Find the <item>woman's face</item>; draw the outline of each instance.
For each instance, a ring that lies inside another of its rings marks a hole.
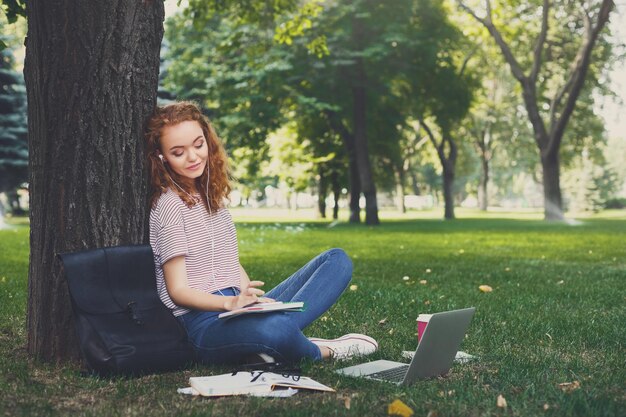
[[[162,131],[160,142],[163,161],[168,164],[173,171],[182,176],[187,178],[194,179],[200,177],[204,171],[208,160],[208,147],[207,142],[200,124],[196,121],[185,121],[178,124],[166,127]]]

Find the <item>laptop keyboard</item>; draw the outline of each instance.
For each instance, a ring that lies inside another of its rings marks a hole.
[[[408,363],[407,365],[404,365],[367,375],[368,377],[374,379],[379,379],[399,383],[403,381],[409,367]]]

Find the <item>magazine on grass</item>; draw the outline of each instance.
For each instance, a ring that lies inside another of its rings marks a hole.
[[[264,313],[278,311],[304,311],[304,302],[278,302],[260,303],[254,304],[238,309],[222,313],[217,316],[221,319],[226,319],[253,313]]]
[[[300,389],[305,389],[319,391],[335,392],[332,388],[326,386],[310,378],[301,376],[291,375],[284,375],[270,372],[258,371],[242,371],[231,374],[225,374],[213,376],[197,377],[191,377],[189,380],[191,387],[201,395],[211,397],[237,395],[258,395],[272,392],[277,390]]]

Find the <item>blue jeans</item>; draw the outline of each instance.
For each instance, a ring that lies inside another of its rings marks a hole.
[[[248,356],[258,353],[264,353],[274,357],[276,361],[296,362],[304,358],[321,359],[320,349],[304,335],[302,330],[325,312],[335,303],[350,281],[352,272],[352,262],[342,249],[330,249],[316,257],[287,279],[268,292],[265,296],[280,301],[304,301],[306,310],[302,312],[278,312],[263,314],[253,314],[226,320],[218,319],[218,312],[193,311],[177,317],[186,329],[190,340],[194,346],[198,359],[203,362],[212,364],[238,362]],[[225,295],[238,295],[238,288],[230,288],[220,291]]]

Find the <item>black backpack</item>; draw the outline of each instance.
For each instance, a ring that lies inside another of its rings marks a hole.
[[[157,293],[153,253],[149,245],[100,248],[74,253],[60,254],[69,287],[80,348],[91,372],[104,376],[121,374],[129,375],[178,369],[193,361],[194,353],[183,327],[159,298]]]

